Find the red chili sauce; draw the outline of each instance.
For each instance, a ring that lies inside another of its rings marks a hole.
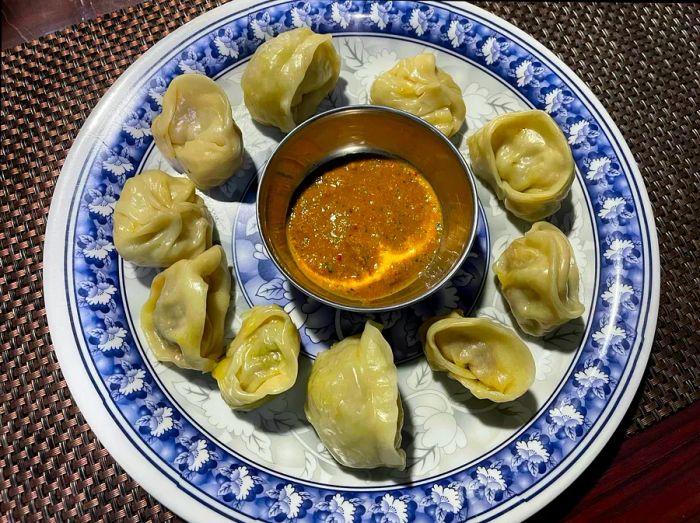
[[[336,294],[364,300],[386,296],[408,286],[429,264],[439,245],[442,228],[442,211],[435,192],[419,171],[405,161],[390,158],[372,157],[352,160],[324,172],[300,193],[292,208],[286,228],[288,242],[292,255],[300,269],[313,281]]]

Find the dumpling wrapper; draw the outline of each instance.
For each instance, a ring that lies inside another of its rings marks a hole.
[[[156,267],[167,267],[180,260],[194,257],[202,253],[212,245],[213,221],[201,198],[196,194],[194,184],[186,178],[171,176],[160,170],[149,170],[127,180],[116,204],[113,219],[113,232],[115,245],[119,254],[125,259],[141,266]]]
[[[424,349],[430,367],[435,371],[446,371],[449,377],[459,382],[477,398],[500,402],[512,401],[523,395],[535,380],[535,362],[529,349],[513,330],[485,318],[464,318],[457,315],[452,315],[434,322],[427,330]]]
[[[141,311],[141,326],[149,346],[158,361],[174,363],[178,367],[210,372],[224,353],[224,323],[230,299],[231,279],[223,248],[217,244],[192,260],[181,260],[157,275],[152,282],[150,295]]]
[[[436,66],[436,56],[430,53],[423,53],[413,57],[400,60],[393,68],[380,75],[371,86],[370,95],[371,103],[403,110],[417,116],[433,125],[448,137],[458,132],[465,120],[466,108],[460,88],[449,74]]]
[[[275,396],[290,389],[296,381],[298,372],[298,358],[300,350],[300,338],[297,330],[287,313],[277,305],[255,306],[243,314],[241,330],[228,347],[226,357],[217,365],[212,374],[217,381],[223,398],[231,408],[241,410],[249,410],[259,406]]]
[[[500,283],[501,289],[515,318],[523,331],[534,336],[542,336],[563,324],[582,315],[585,308],[578,298],[579,292],[579,273],[572,247],[567,237],[555,226],[547,222],[536,222],[524,236],[513,241],[506,249],[494,265],[494,271]]]
[[[244,96],[244,102],[252,118],[262,124],[278,127],[282,132],[289,132],[297,125],[313,115],[321,101],[325,97],[334,89],[340,73],[340,57],[331,42],[332,38],[329,34],[317,34],[307,27],[302,27],[285,32],[259,46],[245,69],[241,83]]]
[[[151,129],[157,147],[175,169],[186,174],[201,190],[221,185],[241,166],[243,154],[242,133],[233,119],[231,106],[226,93],[212,79],[200,74],[184,74],[175,78],[170,84],[163,97],[161,113],[153,120]]]
[[[465,318],[463,311],[457,309],[448,313],[432,317],[424,321],[419,327],[417,333],[417,337],[420,343],[424,346],[427,338],[427,333],[430,327],[434,324],[443,319],[450,318]]]
[[[556,212],[561,206],[561,201],[567,196],[574,179],[574,162],[567,140],[553,119],[545,111],[534,110],[504,114],[495,118],[468,138],[468,142],[471,164],[476,175],[489,184],[509,211],[520,218],[532,222],[540,220]]]
[[[318,355],[313,365],[308,383],[305,410],[307,418],[332,456],[342,465],[353,468],[366,469],[381,467],[404,469],[406,464],[406,455],[401,446],[401,430],[403,423],[403,410],[398,389],[398,376],[391,349],[378,328],[371,322],[367,322],[363,334],[346,338]]]

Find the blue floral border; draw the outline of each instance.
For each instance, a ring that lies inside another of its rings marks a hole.
[[[614,154],[614,136],[605,134],[586,104],[552,66],[517,43],[518,38],[490,28],[475,15],[466,16],[447,7],[407,2],[311,2],[275,4],[241,17],[223,20],[168,62],[140,86],[133,109],[90,167],[70,243],[73,247],[74,286],[69,289],[79,306],[80,329],[103,387],[108,390],[115,407],[141,439],[174,472],[203,494],[199,500],[218,511],[217,503],[247,516],[278,521],[450,521],[485,514],[557,473],[557,465],[578,447],[610,401],[638,344],[637,333],[642,297],[647,296],[642,238],[640,220],[630,185],[632,175]],[[585,340],[574,370],[555,398],[519,438],[482,461],[441,480],[404,488],[367,492],[324,489],[279,478],[245,463],[207,438],[172,405],[150,375],[125,320],[124,305],[118,289],[117,255],[112,242],[112,212],[124,181],[134,173],[151,143],[150,124],[170,79],[186,71],[216,76],[249,56],[261,42],[285,30],[307,24],[318,32],[358,32],[388,34],[424,41],[458,53],[507,82],[535,106],[547,111],[565,132],[594,209],[601,269],[598,295],[592,317],[592,335]]]

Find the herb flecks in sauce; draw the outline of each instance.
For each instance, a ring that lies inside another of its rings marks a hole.
[[[385,296],[409,285],[429,264],[439,245],[442,228],[442,213],[437,197],[431,186],[413,166],[401,160],[377,157],[352,160],[325,172],[301,192],[292,209],[287,224],[287,237],[291,252],[300,269],[312,280],[335,293],[360,299],[369,299]]]

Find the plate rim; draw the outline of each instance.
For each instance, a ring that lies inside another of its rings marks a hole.
[[[151,494],[167,507],[188,519],[199,519],[204,509],[217,519],[223,516],[209,507],[177,495],[184,485],[166,476],[169,485],[165,491],[145,487],[163,479],[161,472],[152,470],[146,458],[139,453],[111,417],[98,392],[93,387],[79,388],[89,377],[81,359],[70,358],[79,348],[74,338],[65,327],[70,321],[63,294],[55,289],[55,283],[64,283],[66,278],[63,257],[65,247],[63,226],[67,217],[70,221],[70,194],[67,190],[76,186],[81,158],[91,147],[91,135],[98,134],[96,128],[116,94],[129,84],[131,78],[146,68],[149,61],[168,54],[175,44],[181,44],[209,22],[233,13],[241,15],[260,4],[254,0],[241,0],[213,9],[184,24],[150,48],[123,73],[103,96],[84,123],[67,156],[56,185],[51,203],[46,230],[43,261],[44,293],[48,323],[56,354],[72,395],[91,428],[119,464]],[[660,290],[660,260],[655,222],[645,183],[634,157],[613,119],[583,80],[555,55],[536,39],[501,18],[475,6],[457,2],[423,2],[427,4],[447,5],[467,15],[474,13],[497,27],[502,27],[517,36],[563,71],[569,81],[585,96],[586,100],[599,114],[608,127],[622,156],[628,161],[631,176],[638,184],[640,204],[648,221],[645,231],[649,241],[649,276],[651,280],[646,328],[639,334],[642,338],[638,359],[619,398],[617,407],[572,464],[557,477],[534,492],[527,501],[497,516],[506,519],[519,519],[535,512],[547,504],[572,483],[600,452],[618,427],[638,389],[650,354],[657,322]],[[247,516],[237,513],[234,517],[249,520]],[[60,263],[51,262],[59,255]],[[278,5],[275,1],[267,6]]]

